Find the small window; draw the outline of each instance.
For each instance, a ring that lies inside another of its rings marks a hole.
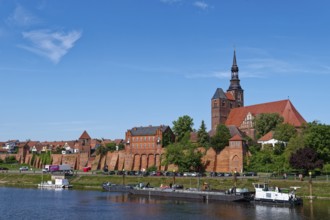
[[[222,101],[222,107],[225,107],[226,106],[226,102],[224,101]]]

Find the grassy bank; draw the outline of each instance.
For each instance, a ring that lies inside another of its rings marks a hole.
[[[149,177],[121,176],[91,175],[77,175],[69,178],[71,184],[73,184],[75,189],[86,189],[101,190],[101,184],[107,181],[118,184],[126,183],[124,184],[136,184],[140,182],[147,183],[149,182],[151,186],[169,185],[169,184],[174,182],[173,177]],[[234,186],[234,178],[211,178],[205,177],[201,178],[191,177],[175,177],[175,183],[184,185],[185,188],[198,188],[198,185],[202,186],[204,182],[208,183],[212,189],[222,190],[226,190]],[[51,176],[50,175],[30,174],[18,174],[0,173],[0,185],[24,187],[36,187],[39,182],[40,184],[42,177],[44,181],[50,180]],[[292,186],[302,187],[296,191],[298,195],[305,197],[309,196],[309,183],[307,180],[303,181],[293,180],[278,180],[267,180],[270,186],[277,186],[281,188],[289,188]],[[313,196],[320,198],[326,198],[330,199],[330,182],[322,181],[314,181],[312,184]],[[242,179],[238,178],[236,183],[237,187],[248,188],[249,190],[253,190],[252,182],[265,182],[265,179],[253,178],[246,178]]]

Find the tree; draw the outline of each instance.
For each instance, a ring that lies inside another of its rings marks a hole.
[[[305,146],[311,147],[313,149],[317,152],[321,159],[323,159],[326,163],[330,162],[330,127],[329,125],[321,124],[315,121],[311,123],[308,123],[306,127],[303,131],[304,141]]]
[[[181,140],[188,131],[189,133],[193,131],[193,124],[194,126],[193,120],[190,116],[186,115],[179,117],[177,121],[173,121],[173,129],[172,129],[175,135],[176,135],[177,141],[181,141]]]
[[[207,131],[206,132],[206,127],[204,121],[205,120],[202,120],[201,125],[197,133],[197,141],[199,145],[200,146],[204,147],[208,147],[210,141],[210,137]]]
[[[283,123],[284,119],[277,113],[262,113],[258,115],[257,115],[255,119],[254,120],[254,127],[256,130],[257,134],[257,138],[259,138],[263,136],[269,132],[275,129],[277,125]]]
[[[225,125],[221,124],[217,126],[215,134],[212,138],[211,136],[211,146],[218,152],[219,152],[227,146],[229,145],[229,140],[231,137],[229,129],[225,126]]]
[[[291,156],[289,161],[291,166],[296,169],[303,169],[305,172],[306,173],[311,170],[313,170],[316,168],[322,168],[323,166],[323,160],[319,159],[318,156],[317,152],[311,148],[307,147],[297,150],[295,153],[294,152]]]
[[[98,148],[96,150],[96,155],[102,155],[102,156],[106,154],[108,151],[107,147],[106,147],[102,145],[98,146]]]
[[[293,125],[286,123],[282,123],[284,124],[278,124],[275,129],[274,132],[274,139],[285,142],[289,142],[290,139],[295,136],[297,132],[295,127]]]
[[[203,167],[201,157],[202,159],[202,153],[196,149],[198,148],[190,142],[184,143],[180,142],[176,142],[178,143],[171,144],[167,146],[166,151],[164,155],[163,161],[163,165],[167,166],[171,164],[178,166],[180,172],[181,171],[182,172],[194,170],[192,171],[201,171]]]

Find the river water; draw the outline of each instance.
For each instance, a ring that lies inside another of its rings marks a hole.
[[[206,203],[190,201],[157,199],[152,199],[145,197],[132,196],[122,193],[94,191],[66,190],[55,190],[16,188],[0,187],[0,219],[48,219],[57,220],[68,219],[72,220],[97,219],[117,219],[124,220],[129,219],[140,220],[155,219],[159,220],[164,219],[176,220],[181,219],[198,219],[251,220],[251,219],[270,220],[277,219],[281,220],[290,219],[330,219],[330,201],[315,201],[311,203],[304,201],[304,205],[299,207],[289,207],[248,203],[212,202]]]

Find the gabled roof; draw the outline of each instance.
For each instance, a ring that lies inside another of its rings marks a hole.
[[[300,127],[303,123],[307,123],[306,122],[305,120],[295,108],[290,101],[291,100],[280,100],[282,101],[278,101],[248,106],[237,108],[231,109],[230,113],[226,122],[226,125],[233,125],[238,127],[241,125],[248,113],[250,113],[254,116],[255,116],[262,113],[277,113],[281,115],[284,119],[284,123],[287,123],[295,126],[296,127]]]
[[[170,127],[168,126],[150,126],[146,127],[135,127],[130,130],[132,136],[136,136],[149,135],[155,135],[158,129],[161,129],[162,133],[163,132],[168,128]]]
[[[244,139],[239,135],[237,134],[230,139],[228,140],[231,141],[241,141]]]
[[[232,93],[228,92],[226,94],[227,99],[230,100],[234,101],[235,99]]]
[[[268,141],[272,139],[273,139],[273,135],[274,133],[275,132],[271,131],[269,132],[259,139],[258,141]]]
[[[212,100],[215,99],[227,99],[227,97],[223,90],[221,88],[217,88],[217,89],[213,97],[212,96]]]
[[[91,138],[87,132],[86,133],[86,129],[82,134],[79,139],[91,139]]]

